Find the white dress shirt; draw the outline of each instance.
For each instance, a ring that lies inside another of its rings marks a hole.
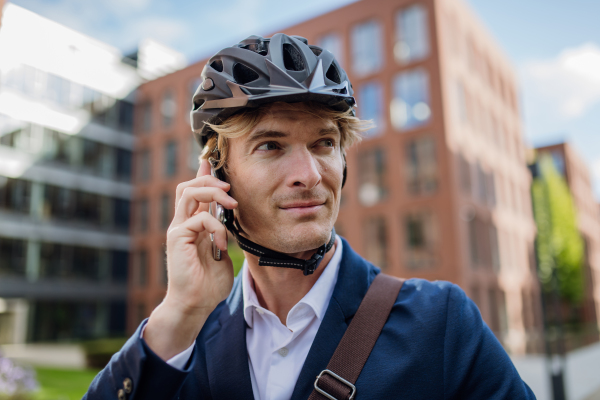
[[[254,288],[254,284],[246,260],[241,271],[242,279],[244,317],[247,324],[246,337],[250,375],[255,400],[271,400],[290,399],[297,380],[311,346],[325,314],[337,280],[342,252],[342,241],[336,236],[336,249],[332,258],[317,281],[310,290],[289,312],[284,326],[276,315],[259,304]],[[177,369],[183,369],[193,351],[194,345],[166,362]]]

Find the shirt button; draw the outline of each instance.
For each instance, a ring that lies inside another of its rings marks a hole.
[[[119,400],[126,400],[126,395],[124,390],[123,389],[119,389],[117,393],[118,399]]]
[[[279,348],[278,352],[282,357],[286,357],[288,355],[289,351],[286,347],[284,347],[280,349]]]
[[[264,314],[264,310],[261,308],[256,308],[257,312],[261,315],[262,315]]]
[[[129,394],[132,392],[133,386],[132,380],[129,378],[125,378],[123,382],[124,389],[125,393]]]

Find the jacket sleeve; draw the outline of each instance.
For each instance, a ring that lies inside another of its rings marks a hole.
[[[520,377],[510,358],[492,332],[482,319],[477,307],[458,286],[452,285],[449,290],[447,305],[447,316],[444,343],[444,399],[486,399],[490,400],[511,399],[535,399],[535,396],[527,385]]]
[[[117,399],[119,390],[125,390],[125,381],[128,377],[132,383],[130,393],[125,392],[127,400],[143,399],[148,400],[165,400],[175,398],[183,383],[193,368],[194,356],[192,355],[190,363],[182,371],[169,365],[154,353],[140,337],[141,331],[147,321],[146,319],[125,344],[122,349],[113,356],[108,364],[93,380],[83,400]]]

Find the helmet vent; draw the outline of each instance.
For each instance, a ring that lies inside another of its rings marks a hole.
[[[288,43],[283,43],[283,55],[284,65],[287,70],[296,71],[301,71],[305,69],[305,64],[303,59],[299,51],[292,45]]]
[[[268,48],[269,42],[267,41],[260,41],[260,42],[248,44],[241,46],[241,48],[252,51],[259,54],[265,57],[268,53]]]
[[[219,72],[223,72],[223,64],[222,60],[218,59],[220,60],[216,60],[211,63],[210,66],[211,67],[217,71]]]
[[[326,77],[330,80],[338,84],[342,83],[341,82],[341,78],[337,69],[333,63],[332,63],[326,73]]]
[[[323,51],[322,49],[318,47],[310,46],[310,48],[314,55],[318,57],[322,52]]]
[[[200,109],[205,102],[205,100],[204,99],[201,99],[193,101],[193,109],[194,111]]]
[[[334,92],[341,94],[347,94],[347,91],[345,87],[344,88],[338,89],[333,89],[333,93]]]
[[[253,81],[259,78],[259,74],[247,66],[241,63],[236,63],[233,68],[233,77],[236,83],[242,85]]]

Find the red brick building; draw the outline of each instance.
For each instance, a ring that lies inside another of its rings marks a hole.
[[[526,166],[517,93],[516,76],[509,62],[472,11],[460,0],[374,0],[360,1],[283,30],[287,34],[299,35],[334,52],[353,83],[360,118],[373,119],[377,125],[348,156],[348,176],[336,229],[349,240],[354,249],[392,275],[449,280],[461,286],[478,305],[485,320],[512,353],[532,352],[540,325],[539,292],[533,259],[534,224],[529,197],[530,177]],[[165,292],[163,245],[177,183],[194,177],[198,149],[192,140],[188,120],[191,98],[206,59],[185,69],[140,86],[136,111],[136,132],[133,249],[131,269],[129,320],[130,330],[160,302]]]

